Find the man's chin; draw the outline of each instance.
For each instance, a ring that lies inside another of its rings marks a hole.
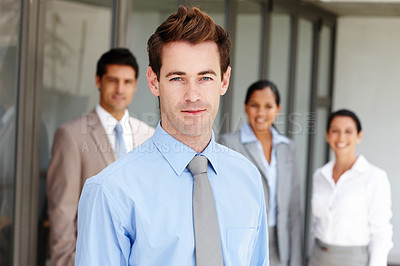
[[[212,129],[211,127],[199,126],[187,125],[189,126],[182,127],[180,131],[182,133],[185,135],[193,137],[198,137],[210,134],[210,133]]]
[[[126,105],[116,105],[114,107],[113,105],[113,110],[116,114],[117,113],[125,112],[126,108],[127,108]]]

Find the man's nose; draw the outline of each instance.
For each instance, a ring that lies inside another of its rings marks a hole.
[[[185,92],[185,100],[188,101],[195,102],[201,99],[201,96],[199,92],[197,84],[193,81],[189,81],[186,85]]]

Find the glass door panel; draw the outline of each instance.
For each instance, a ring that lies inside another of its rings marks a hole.
[[[14,211],[15,183],[16,147],[17,125],[17,104],[18,82],[19,43],[20,33],[21,5],[19,1],[1,1],[0,6],[0,265],[8,266],[12,264],[13,229],[14,221],[13,217]]]
[[[312,61],[313,33],[313,26],[312,22],[304,19],[299,19],[297,56],[296,63],[296,77],[294,101],[294,112],[290,116],[289,120],[293,125],[291,134],[296,145],[298,162],[302,188],[302,195],[305,195],[305,187],[307,178],[308,148],[308,139],[312,125],[315,121],[315,115],[310,112],[311,88]]]
[[[247,90],[250,85],[259,79],[260,67],[262,28],[261,4],[248,1],[244,1],[240,3],[239,1],[236,31],[236,39],[234,43],[234,55],[232,52],[230,57],[234,57],[234,65],[232,70],[231,79],[233,82],[229,89],[232,90],[233,96],[230,130],[236,130],[242,126],[247,121],[247,117],[244,111],[244,103]]]
[[[39,215],[38,260],[40,265],[44,265],[44,260],[48,260],[49,254],[46,240],[49,226],[45,201],[46,173],[49,162],[54,133],[59,126],[67,121],[74,119],[92,110],[99,101],[99,93],[95,83],[96,64],[102,54],[110,49],[112,20],[112,0],[92,1],[53,0],[46,3],[46,16],[43,73],[42,103],[41,158],[41,175],[40,182]]]
[[[270,48],[268,62],[268,78],[276,84],[280,93],[281,105],[282,107],[280,113],[275,122],[275,124],[280,132],[285,135],[287,127],[286,123],[287,119],[286,118],[288,114],[289,85],[290,53],[290,38],[292,28],[291,25],[291,15],[284,13],[273,13],[271,16],[271,33]]]

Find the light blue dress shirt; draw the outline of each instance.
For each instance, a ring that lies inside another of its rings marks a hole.
[[[278,144],[283,143],[289,144],[290,142],[287,138],[279,134],[275,128],[269,127],[272,135],[272,145],[271,160],[269,164],[265,157],[263,150],[262,145],[255,135],[248,122],[241,127],[241,135],[240,133],[242,143],[256,142],[260,155],[261,160],[266,171],[266,173],[269,191],[269,198],[268,221],[268,225],[271,227],[277,225],[277,181],[278,176],[277,169],[277,163],[276,148]]]
[[[83,189],[79,204],[78,217],[78,234],[75,265],[93,265],[190,266],[195,265],[195,249],[192,206],[193,177],[185,167],[197,153],[192,149],[177,140],[164,131],[159,124],[153,136],[122,158],[109,166],[96,176],[87,180]],[[221,245],[225,266],[238,265],[268,265],[268,232],[263,191],[259,172],[245,157],[215,142],[214,133],[208,147],[201,153],[209,159],[208,176],[213,190],[221,238]]]

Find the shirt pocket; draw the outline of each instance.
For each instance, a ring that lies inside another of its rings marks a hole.
[[[229,255],[230,260],[232,264],[230,265],[237,265],[243,266],[250,265],[250,261],[255,239],[256,233],[256,227],[231,227],[227,229],[227,251]]]

